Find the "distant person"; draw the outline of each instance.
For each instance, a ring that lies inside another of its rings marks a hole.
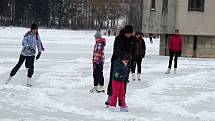
[[[129,74],[129,70],[128,66],[130,59],[130,54],[125,52],[121,58],[121,59],[114,61],[113,63],[114,67],[113,65],[112,82],[112,95],[110,99],[110,103],[109,107],[110,111],[116,111],[116,110],[117,98],[121,104],[120,105],[120,111],[124,112],[128,112],[128,111],[125,100],[125,83],[127,82]]]
[[[108,32],[108,36],[112,35],[111,34],[111,30],[109,28]]]
[[[136,48],[135,55],[133,56],[134,58],[132,63],[133,65],[131,69],[132,75],[132,80],[135,81],[136,79],[135,71],[136,69],[136,64],[137,66],[137,80],[141,81],[139,80],[141,80],[140,75],[141,77],[141,68],[142,58],[146,57],[145,56],[145,53],[146,47],[144,39],[142,37],[143,33],[142,35],[142,32],[136,32],[135,35],[136,44]]]
[[[173,34],[170,38],[169,45],[169,57],[170,55],[168,69],[166,73],[166,74],[170,74],[171,67],[173,58],[175,55],[174,62],[174,74],[176,74],[177,68],[177,63],[178,57],[182,56],[181,55],[182,49],[182,38],[180,34],[179,35],[179,31],[180,30],[176,29],[174,35]]]
[[[151,33],[149,33],[149,37],[151,45],[153,42],[153,34]]]
[[[111,61],[110,75],[109,80],[107,91],[108,98],[105,103],[108,107],[109,104],[110,98],[112,95],[112,82],[113,68],[114,66],[113,62],[117,60],[121,57],[123,53],[128,52],[130,55],[134,55],[136,47],[135,40],[134,36],[132,35],[133,31],[133,26],[131,25],[126,25],[120,32],[118,36],[116,36],[114,43],[114,47],[112,56]],[[130,62],[132,61],[129,61],[128,67],[130,71],[131,66]],[[125,84],[125,93],[126,91],[126,82]]]
[[[115,37],[116,35],[116,31],[114,29],[113,34]]]
[[[94,36],[95,38],[95,42],[96,40],[93,52],[93,60],[92,58],[93,66],[93,73],[94,83],[94,87],[89,91],[92,92],[103,92],[105,91],[103,85],[104,87],[104,81],[103,70],[104,60],[105,58],[104,53],[104,49],[106,42],[105,38],[102,38],[101,32],[97,31]]]
[[[40,58],[41,52],[41,42],[40,38],[38,34],[38,26],[36,24],[32,24],[31,29],[31,31],[27,34],[25,35],[23,40],[22,41],[22,46],[23,46],[18,63],[17,64],[12,70],[9,77],[8,78],[5,83],[6,84],[8,84],[11,80],[12,78],[20,68],[25,60],[27,65],[28,70],[27,79],[27,86],[30,87],[32,86],[32,77],[34,70],[34,61],[36,52],[36,48],[37,46],[38,53],[36,57],[36,61],[37,60]]]
[[[98,31],[101,35],[101,29],[97,29],[96,32],[97,33]],[[95,35],[94,34],[94,36],[95,36]]]

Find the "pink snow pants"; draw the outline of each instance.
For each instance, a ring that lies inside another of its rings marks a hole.
[[[116,107],[117,101],[117,99],[118,97],[121,102],[121,106],[123,107],[126,107],[125,98],[125,89],[124,85],[125,87],[125,82],[121,82],[114,80],[112,82],[112,95],[110,101],[110,106],[112,106]]]

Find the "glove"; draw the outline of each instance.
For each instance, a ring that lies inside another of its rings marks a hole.
[[[40,58],[41,52],[39,52],[36,57],[36,61],[37,60]]]
[[[120,73],[115,73],[115,77],[118,78],[122,78],[124,76]]]

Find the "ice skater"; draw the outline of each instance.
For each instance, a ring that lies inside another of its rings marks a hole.
[[[109,105],[110,98],[112,94],[112,81],[113,69],[114,65],[113,62],[117,60],[121,57],[123,53],[127,52],[131,55],[134,55],[136,47],[135,40],[134,36],[132,35],[133,31],[133,26],[131,25],[126,25],[120,32],[118,36],[116,36],[114,43],[114,48],[112,56],[111,61],[110,76],[108,85],[107,89],[107,93],[108,97],[106,101],[105,100],[105,105]],[[128,65],[129,71],[131,67],[130,66],[131,60]],[[125,85],[125,93],[126,91],[126,83]],[[119,104],[120,106],[120,103]]]
[[[38,26],[36,24],[32,24],[31,29],[31,31],[27,33],[22,41],[22,50],[20,55],[19,60],[15,67],[12,70],[8,78],[5,83],[6,84],[8,84],[10,82],[14,75],[15,75],[22,65],[24,61],[26,61],[26,65],[28,69],[27,80],[27,87],[31,87],[32,85],[32,76],[34,72],[34,63],[36,51],[36,47],[38,51],[37,57],[36,55],[36,60],[38,60],[40,58],[41,54],[41,41],[38,32]]]
[[[113,71],[112,76],[112,95],[110,99],[109,110],[112,111],[117,111],[116,105],[117,103],[117,98],[121,104],[120,105],[120,111],[124,112],[128,112],[128,109],[126,105],[125,98],[125,84],[126,84],[128,80],[129,72],[128,64],[130,60],[131,57],[129,53],[124,53],[122,57],[118,60],[114,61]]]
[[[165,73],[166,74],[170,74],[171,67],[172,65],[173,58],[175,55],[174,62],[174,74],[176,74],[177,68],[177,63],[178,57],[182,56],[181,55],[182,49],[182,38],[180,34],[179,35],[179,31],[180,30],[176,29],[174,35],[171,36],[169,43],[169,57],[170,55],[168,69]]]
[[[153,34],[151,33],[149,33],[149,37],[151,45],[153,42]]]
[[[135,55],[133,55],[134,59],[132,60],[135,62],[132,62],[133,65],[131,69],[132,75],[132,80],[135,81],[136,79],[136,75],[137,77],[137,80],[141,81],[139,80],[141,80],[140,75],[141,77],[141,70],[142,58],[146,57],[145,56],[145,53],[146,47],[144,39],[142,37],[143,33],[142,35],[142,32],[136,32],[135,35],[136,44],[136,48]],[[136,67],[137,65],[137,75],[135,73]]]
[[[95,35],[94,36],[96,41],[93,52],[93,60],[92,58],[93,66],[93,73],[94,83],[94,87],[89,91],[92,92],[102,92],[106,91],[104,89],[104,83],[103,68],[105,56],[104,55],[104,50],[106,43],[106,42],[105,38],[102,38],[102,36],[100,32],[101,31],[97,31]]]

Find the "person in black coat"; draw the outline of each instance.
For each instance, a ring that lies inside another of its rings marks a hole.
[[[137,78],[140,82],[141,78],[140,79],[141,72],[141,68],[142,58],[146,57],[145,56],[145,53],[146,47],[144,39],[142,37],[142,32],[137,32],[135,33],[136,47],[135,54],[133,56],[133,61],[132,63],[133,65],[131,69],[132,73],[132,80],[134,81],[136,80],[135,76],[136,64],[137,66]]]
[[[135,39],[133,35],[132,36],[133,30],[133,29],[132,25],[127,25],[124,27],[125,28],[121,30],[119,34],[115,39],[114,46],[113,54],[112,55],[111,62],[110,77],[108,86],[107,91],[108,98],[106,102],[104,103],[107,105],[109,105],[109,101],[110,97],[112,94],[112,80],[113,66],[113,62],[116,60],[120,59],[121,56],[122,58],[123,53],[127,52],[128,53],[131,55],[134,55],[136,47]],[[128,65],[129,71],[131,67],[131,63],[129,64]],[[125,87],[126,89],[126,84]],[[132,56],[131,58],[133,58]]]

